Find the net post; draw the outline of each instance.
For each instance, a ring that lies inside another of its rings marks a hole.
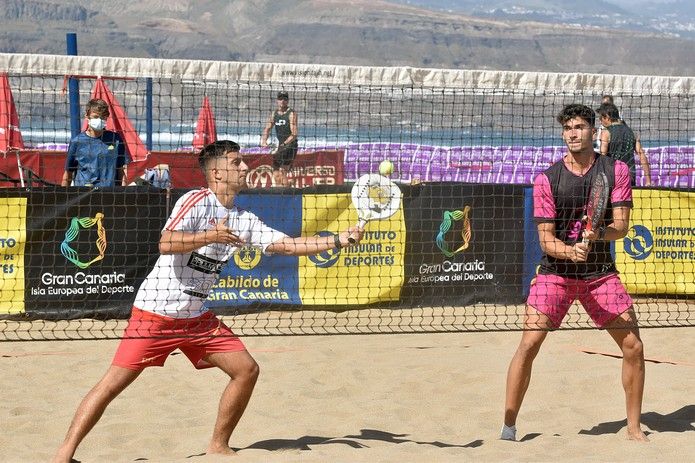
[[[69,77],[68,89],[69,89],[70,112],[71,130],[71,138],[76,137],[81,132],[80,119],[79,82],[77,78]],[[67,51],[67,55],[73,56],[77,56],[77,33],[66,33]]]
[[[149,152],[153,151],[152,150],[153,144],[153,83],[152,78],[148,77],[146,80],[146,103],[145,101],[146,109],[146,147]]]

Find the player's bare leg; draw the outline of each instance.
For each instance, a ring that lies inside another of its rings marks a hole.
[[[205,453],[212,454],[226,454],[231,455],[235,453],[229,446],[229,441],[232,433],[240,419],[249,401],[259,374],[259,366],[247,351],[216,353],[207,355],[205,360],[221,369],[230,376],[230,380],[223,393],[219,403],[218,414],[211,440]]]
[[[284,181],[283,186],[288,187],[295,187],[294,180],[290,180],[290,176],[291,166],[292,165],[282,166],[283,183]]]
[[[606,328],[620,348],[623,356],[622,367],[622,381],[625,394],[627,418],[627,439],[645,442],[650,441],[641,428],[641,415],[645,376],[645,368],[643,344],[641,340],[636,317],[632,308],[611,322]]]
[[[99,420],[109,403],[137,378],[142,371],[132,370],[112,365],[101,380],[92,388],[79,405],[64,440],[53,459],[54,463],[70,462],[79,444]]]
[[[290,186],[286,174],[285,170],[281,167],[279,168],[274,168],[272,173],[273,179],[273,185],[271,186],[278,187],[285,187]]]
[[[515,440],[515,426],[517,417],[526,392],[530,383],[533,362],[537,355],[551,325],[549,318],[545,315],[537,311],[533,307],[527,306],[525,320],[525,328],[519,345],[509,365],[507,377],[504,422],[505,426],[502,438],[508,440]]]
[[[280,167],[274,167],[272,172],[273,178],[273,186],[278,187],[289,187],[293,186],[289,178],[289,172],[290,166],[282,166]]]

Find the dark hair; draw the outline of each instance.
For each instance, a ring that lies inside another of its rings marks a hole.
[[[279,100],[289,100],[289,96],[288,92],[284,91],[280,91],[279,93],[278,91],[277,98]]]
[[[604,103],[599,107],[597,111],[599,115],[607,117],[612,121],[620,120],[619,109],[614,104],[608,103]]]
[[[223,156],[229,152],[240,152],[240,145],[234,141],[224,140],[218,140],[203,147],[200,152],[198,160],[201,168],[205,171],[207,165],[210,160]]]
[[[614,99],[612,95],[608,94],[604,94],[601,99],[603,103],[603,100],[607,100],[608,103],[613,104],[614,104]]]
[[[90,99],[85,106],[85,115],[87,115],[92,111],[97,111],[100,115],[108,117],[110,113],[108,104],[102,99]]]
[[[559,123],[564,125],[569,120],[578,117],[586,121],[591,127],[595,127],[595,118],[596,118],[594,110],[585,105],[579,104],[571,104],[564,107],[560,113],[558,114],[556,119]]]

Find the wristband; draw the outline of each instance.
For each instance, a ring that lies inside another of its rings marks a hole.
[[[343,247],[341,241],[340,243],[340,238],[339,234],[335,234],[334,236],[333,234],[334,240],[334,244],[336,249],[340,249]]]

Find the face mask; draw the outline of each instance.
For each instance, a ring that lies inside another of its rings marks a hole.
[[[92,118],[88,120],[89,127],[96,131],[101,131],[105,128],[106,124],[106,121],[100,118]]]

